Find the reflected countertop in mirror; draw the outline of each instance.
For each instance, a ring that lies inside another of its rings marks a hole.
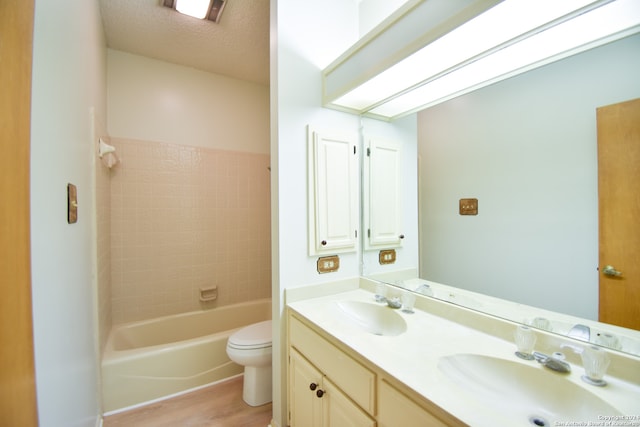
[[[489,313],[497,317],[522,323],[543,330],[571,337],[622,352],[640,356],[640,331],[633,330],[569,315],[509,301],[469,291],[456,287],[430,281],[411,276],[411,270],[384,275],[380,282],[395,286],[397,293],[407,290],[454,304],[485,313]]]
[[[376,257],[366,251],[363,256],[363,276],[382,279],[394,285],[397,280],[422,278],[451,287],[453,292],[442,291],[446,300],[515,321],[545,324],[542,318],[551,321],[554,332],[566,334],[577,324],[589,325],[592,342],[640,355],[638,331],[598,323],[598,241],[598,169],[596,108],[640,97],[640,85],[636,77],[640,71],[640,36],[636,35],[573,56],[432,107],[416,114],[415,159],[403,167],[415,169],[418,183],[417,208],[413,220],[419,232],[418,255],[399,253],[396,265],[377,266]],[[478,215],[464,217],[458,213],[459,199],[478,198]],[[396,270],[413,270],[413,276],[391,277]],[[515,301],[509,313],[500,311],[504,301]],[[371,134],[374,127],[363,121],[363,134]],[[419,259],[415,265],[407,266],[407,258]],[[619,344],[605,334],[618,336]]]

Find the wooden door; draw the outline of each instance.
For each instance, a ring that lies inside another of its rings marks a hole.
[[[600,273],[599,290],[599,321],[640,330],[640,99],[630,101],[598,108],[597,115],[599,194],[599,269]]]
[[[34,0],[0,0],[0,151],[0,272],[0,424],[8,426],[38,426],[37,414],[32,330],[30,264],[30,221],[29,202],[31,79],[33,29]]]

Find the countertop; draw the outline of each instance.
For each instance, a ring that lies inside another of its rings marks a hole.
[[[539,376],[553,376],[562,375],[551,371],[534,361],[525,361],[515,357],[515,343],[460,324],[456,322],[418,308],[411,314],[395,310],[407,323],[407,331],[397,336],[380,336],[369,333],[348,318],[338,305],[337,301],[361,301],[376,304],[373,293],[363,289],[356,289],[287,303],[288,307],[355,352],[439,407],[471,426],[531,426],[530,416],[543,415],[550,425],[583,425],[579,424],[565,424],[583,422],[587,425],[607,425],[605,419],[572,419],[558,418],[530,407],[519,408],[507,400],[496,399],[495,406],[479,399],[471,387],[465,387],[444,374],[438,366],[442,357],[457,354],[473,354],[489,356],[524,364],[540,371]],[[620,415],[629,416],[628,420],[618,419],[619,424],[608,424],[640,426],[640,385],[608,375],[604,377],[609,384],[605,387],[597,387],[586,384],[580,378],[584,371],[580,365],[572,365],[572,373],[562,376],[567,380],[601,398],[619,411]],[[418,296],[429,300],[428,305],[445,304],[439,311],[467,310],[454,305]],[[516,325],[500,319],[487,320],[506,323],[499,327],[512,327],[515,332]]]

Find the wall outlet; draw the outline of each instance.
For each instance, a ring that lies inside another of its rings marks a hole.
[[[478,215],[478,199],[474,198],[463,198],[465,199],[460,199],[459,204],[459,215]]]
[[[317,272],[321,274],[338,271],[340,264],[339,256],[333,255],[334,256],[319,257],[317,263]]]
[[[382,264],[391,264],[395,263],[396,259],[396,253],[395,249],[390,249],[386,250],[381,250],[379,253],[379,263]]]

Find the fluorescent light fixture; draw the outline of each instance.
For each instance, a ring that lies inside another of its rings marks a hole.
[[[176,0],[175,10],[179,12],[199,19],[204,19],[208,13],[210,4],[210,0]]]
[[[640,32],[640,2],[636,0],[595,1],[583,0],[505,0],[413,53],[372,77],[332,100],[324,99],[328,106],[383,118],[397,118],[561,58],[635,33]],[[323,73],[323,78],[330,78],[330,74]]]
[[[205,19],[218,23],[227,0],[163,0],[163,6],[174,9],[180,13],[200,19]]]

